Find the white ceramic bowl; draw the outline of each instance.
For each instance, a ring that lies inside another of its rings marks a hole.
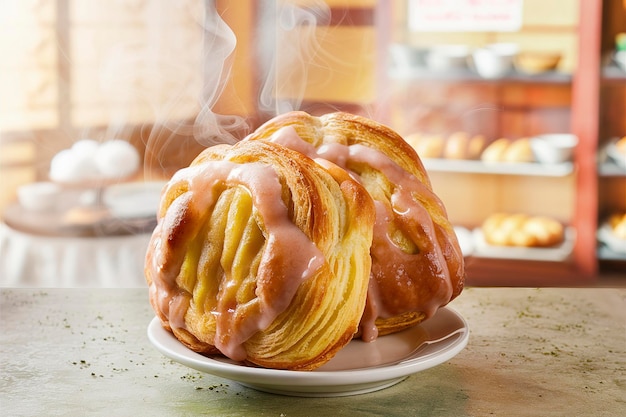
[[[59,194],[61,190],[60,186],[51,182],[35,182],[20,186],[17,190],[18,203],[28,211],[37,211],[41,212],[56,209]]]
[[[533,153],[537,161],[547,164],[553,164],[565,162],[571,160],[575,148],[578,143],[578,139],[576,135],[565,133],[555,133],[553,134],[546,134],[533,137],[530,142]]]
[[[518,51],[517,44],[503,43],[490,44],[483,48],[479,48],[473,51],[472,56],[472,64],[473,68],[481,77],[491,79],[500,78],[506,75],[513,69],[514,59]]]

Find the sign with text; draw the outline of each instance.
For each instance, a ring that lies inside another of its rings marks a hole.
[[[508,32],[517,31],[522,27],[523,0],[409,0],[408,9],[409,29],[413,31],[430,32],[450,32],[468,31],[478,32],[493,31]]]

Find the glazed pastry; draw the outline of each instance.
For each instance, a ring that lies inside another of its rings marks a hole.
[[[502,246],[539,247],[544,247],[553,246],[562,243],[564,239],[564,229],[561,223],[548,217],[542,216],[531,216],[524,214],[495,213],[488,217],[482,224],[482,230],[485,241],[491,245]]]
[[[376,220],[371,251],[372,266],[367,305],[362,319],[360,336],[366,341],[412,326],[433,315],[439,307],[446,305],[462,291],[465,276],[463,256],[454,231],[441,201],[434,193],[421,161],[414,149],[392,130],[369,119],[344,113],[327,114],[318,118],[303,112],[292,112],[273,118],[244,140],[249,141],[263,140],[278,143],[308,155],[323,165],[337,165],[345,169],[365,187],[373,198],[376,209]]]
[[[158,214],[158,223],[153,233],[146,256],[145,271],[151,303],[162,324],[190,349],[207,354],[223,354],[236,361],[245,361],[269,368],[305,370],[313,369],[325,363],[354,337],[366,302],[371,260],[369,255],[375,214],[373,203],[366,190],[341,169],[331,166],[324,168],[302,154],[272,143],[245,141],[232,146],[218,145],[204,150],[189,167],[178,171],[164,188]]]

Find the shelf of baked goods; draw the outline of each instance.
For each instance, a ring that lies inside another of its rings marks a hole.
[[[548,134],[516,139],[500,138],[489,142],[481,135],[471,136],[464,132],[457,132],[447,137],[415,133],[407,136],[406,140],[419,154],[426,169],[432,172],[449,172],[468,173],[558,177],[570,175],[574,170],[572,159],[573,151],[578,141],[575,135],[567,134]]]
[[[572,73],[557,70],[563,54],[555,52],[519,51],[519,44],[502,42],[488,44],[483,47],[473,48],[468,45],[456,44],[443,44],[426,47],[419,47],[407,44],[397,43],[390,45],[391,66],[387,75],[393,80],[416,81],[437,81],[529,83],[572,83]]]

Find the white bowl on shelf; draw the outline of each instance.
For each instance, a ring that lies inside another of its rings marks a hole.
[[[506,75],[513,69],[514,59],[518,52],[518,48],[516,44],[504,43],[494,43],[482,48],[478,48],[472,52],[472,67],[482,78],[493,79],[500,78]]]
[[[59,185],[52,182],[47,182],[36,182],[23,185],[17,189],[17,195],[19,204],[27,210],[39,212],[55,210],[57,206],[58,198],[61,188]]]
[[[533,137],[530,142],[533,153],[538,162],[546,164],[556,164],[566,162],[571,160],[573,156],[574,150],[578,143],[578,137],[575,135],[567,133],[555,133],[551,134],[546,134]]]

